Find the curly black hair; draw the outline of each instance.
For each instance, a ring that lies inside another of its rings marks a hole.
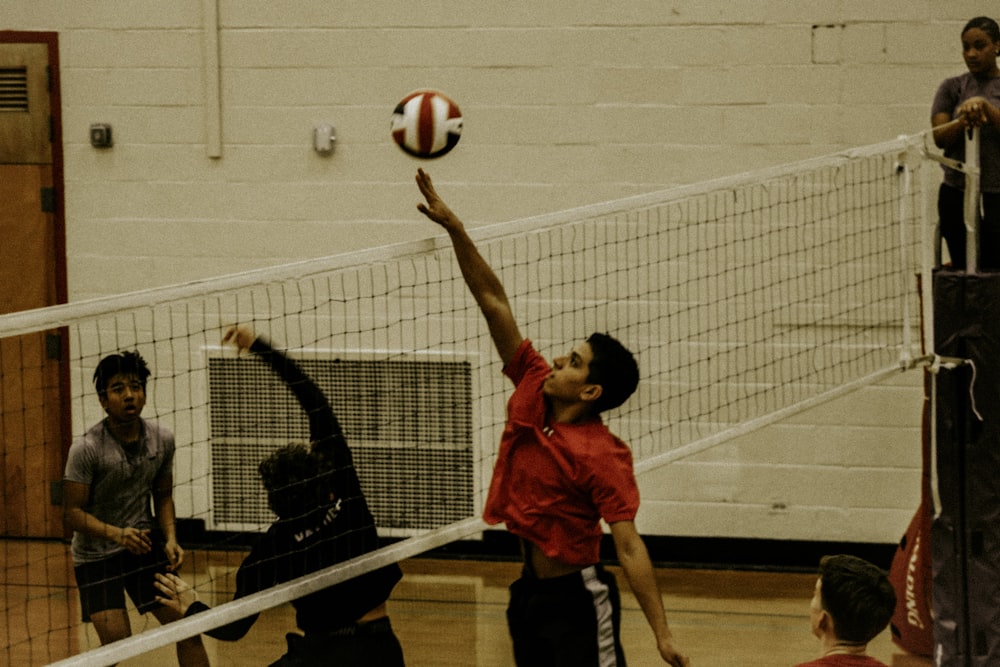
[[[268,493],[268,501],[273,512],[281,519],[287,519],[302,515],[318,507],[328,504],[333,491],[333,471],[328,463],[321,457],[312,452],[308,446],[301,444],[289,444],[277,450],[259,464],[258,471],[264,486]]]

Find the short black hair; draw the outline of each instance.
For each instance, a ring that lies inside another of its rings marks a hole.
[[[995,19],[984,16],[980,16],[969,20],[962,30],[961,34],[963,35],[969,30],[973,28],[977,28],[989,35],[993,42],[1000,43],[1000,27]]]
[[[593,410],[597,413],[618,407],[634,393],[639,381],[638,365],[633,354],[621,343],[606,333],[594,333],[585,341],[590,345],[593,357],[589,364],[588,383],[600,385],[602,389],[601,395],[595,402]]]
[[[151,371],[142,357],[138,352],[126,351],[109,355],[103,358],[99,363],[93,374],[93,381],[99,397],[106,395],[108,384],[113,377],[118,374],[136,377],[145,389]]]
[[[835,633],[839,640],[865,645],[886,628],[895,610],[897,600],[895,591],[885,571],[864,559],[849,555],[830,555],[822,557],[819,569],[821,604],[833,620]]]
[[[281,519],[287,519],[302,515],[318,507],[328,504],[333,490],[333,471],[330,465],[311,451],[308,446],[301,444],[289,444],[277,450],[259,464],[258,471],[264,486],[268,493],[268,502],[273,512]]]

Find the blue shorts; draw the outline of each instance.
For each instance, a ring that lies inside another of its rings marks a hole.
[[[169,563],[160,544],[155,542],[151,551],[142,555],[134,555],[125,550],[98,561],[82,563],[73,567],[80,594],[83,622],[90,622],[93,613],[114,609],[126,609],[124,594],[126,591],[140,613],[146,613],[161,606],[154,598],[158,593],[154,585],[156,573],[166,573]]]

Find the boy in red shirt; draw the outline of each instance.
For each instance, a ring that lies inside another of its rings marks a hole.
[[[521,578],[513,584],[507,613],[516,664],[555,667],[613,666],[625,664],[619,637],[620,606],[615,578],[600,566],[601,518],[609,524],[620,563],[653,632],[663,661],[675,667],[684,667],[690,663],[674,646],[649,555],[634,523],[639,502],[630,449],[601,422],[600,413],[623,403],[638,385],[638,369],[632,354],[612,337],[596,333],[549,366],[520,333],[502,284],[478,251],[459,220],[437,194],[428,174],[419,169],[415,180],[426,201],[416,208],[448,232],[464,279],[483,314],[508,377],[517,386],[508,403],[508,417],[484,513],[485,520],[493,524],[504,522],[508,530],[521,539],[525,562]]]
[[[820,571],[810,605],[811,632],[822,642],[822,658],[802,664],[797,667],[887,667],[884,663],[867,655],[867,644],[887,627],[895,609],[896,595],[887,574],[876,566],[860,558],[848,555],[824,556],[820,562]]]

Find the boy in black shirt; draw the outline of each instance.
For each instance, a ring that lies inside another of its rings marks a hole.
[[[325,395],[293,361],[245,327],[231,327],[222,340],[254,354],[282,378],[308,416],[311,445],[285,445],[258,466],[271,508],[278,517],[241,565],[236,575],[236,599],[378,549],[377,530],[358,481],[351,453],[335,415]],[[399,566],[394,563],[292,601],[298,626],[305,635],[288,634],[289,652],[271,666],[330,665],[391,667],[404,664],[401,647],[390,625],[385,602],[402,575]],[[209,608],[205,604],[188,599],[189,586],[174,574],[157,575],[158,601],[189,615]],[[254,615],[206,632],[217,640],[236,641],[245,635],[258,617]]]

